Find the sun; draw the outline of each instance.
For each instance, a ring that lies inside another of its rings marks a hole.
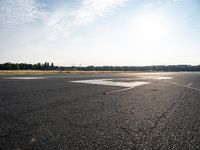
[[[138,37],[139,38],[141,38],[145,40],[158,40],[158,39],[166,37],[170,32],[171,26],[170,27],[170,22],[165,16],[157,14],[143,14],[138,17],[135,22],[135,30]]]

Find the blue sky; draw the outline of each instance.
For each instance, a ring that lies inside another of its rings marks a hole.
[[[190,64],[195,65],[200,64],[200,0],[0,0],[0,63],[9,62],[19,62],[34,63],[47,61],[52,62],[58,65],[80,65],[84,66],[91,65],[159,65],[184,64]]]

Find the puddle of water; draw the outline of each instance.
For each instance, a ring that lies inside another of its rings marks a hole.
[[[8,79],[19,80],[29,80],[42,79],[47,79],[47,77],[8,77],[4,79]]]
[[[102,85],[116,86],[125,87],[135,87],[143,85],[150,84],[150,82],[137,81],[131,82],[115,82],[110,80],[104,79],[96,79],[92,80],[84,80],[72,81],[70,82],[79,83],[91,84]]]
[[[139,76],[144,79],[148,79],[161,80],[168,80],[174,78],[172,77],[168,77],[154,76]]]
[[[113,79],[109,79],[107,80],[117,81],[128,82],[138,80],[145,80],[146,78],[139,77],[135,77],[133,78],[119,78]]]

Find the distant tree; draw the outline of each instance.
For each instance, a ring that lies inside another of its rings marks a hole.
[[[25,70],[26,68],[26,64],[21,63],[19,64],[20,70]]]
[[[43,66],[44,71],[45,70],[49,70],[50,66],[49,68],[49,63],[47,62],[45,62]]]
[[[7,70],[12,70],[12,66],[10,62],[3,64],[4,69]]]
[[[52,70],[54,70],[54,65],[52,61],[50,68]]]
[[[42,67],[41,63],[39,63],[36,65],[37,67],[36,66],[37,70],[42,70]]]
[[[16,66],[16,70],[20,70],[19,64],[17,62]]]

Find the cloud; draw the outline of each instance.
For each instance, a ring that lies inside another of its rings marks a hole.
[[[37,5],[35,0],[1,0],[0,3],[0,23],[5,25],[8,26],[13,27],[17,25],[21,25],[35,21],[37,19],[44,17],[45,13],[39,9],[39,6]]]
[[[50,16],[49,17],[47,21],[47,25],[48,39],[50,40],[54,40],[67,37],[77,30],[81,27],[90,23],[97,19],[99,17],[106,16],[116,8],[121,6],[126,2],[129,0],[82,0],[80,5],[77,10],[72,10],[69,12],[62,10],[58,10],[55,12]]]
[[[104,14],[119,6],[121,6],[128,0],[83,0],[82,3],[81,7],[75,14],[75,24],[79,25],[86,24],[92,21],[97,17],[99,16],[103,16],[107,14]]]
[[[48,40],[55,40],[68,37],[85,25],[91,23],[100,17],[104,17],[114,12],[116,8],[123,6],[123,4],[130,0],[79,0],[79,3],[74,3],[78,5],[71,7],[69,11],[64,7],[61,8],[56,6],[49,6],[54,9],[41,9],[42,3],[38,0],[0,0],[0,25],[3,25],[7,27],[18,28],[20,26],[37,22],[38,20],[42,21],[44,26],[42,27],[46,35]],[[46,3],[46,5],[52,5],[47,3]]]
[[[146,0],[145,4],[143,5],[146,7],[153,7],[161,5],[168,3],[174,3],[179,2],[183,2],[183,0]]]

